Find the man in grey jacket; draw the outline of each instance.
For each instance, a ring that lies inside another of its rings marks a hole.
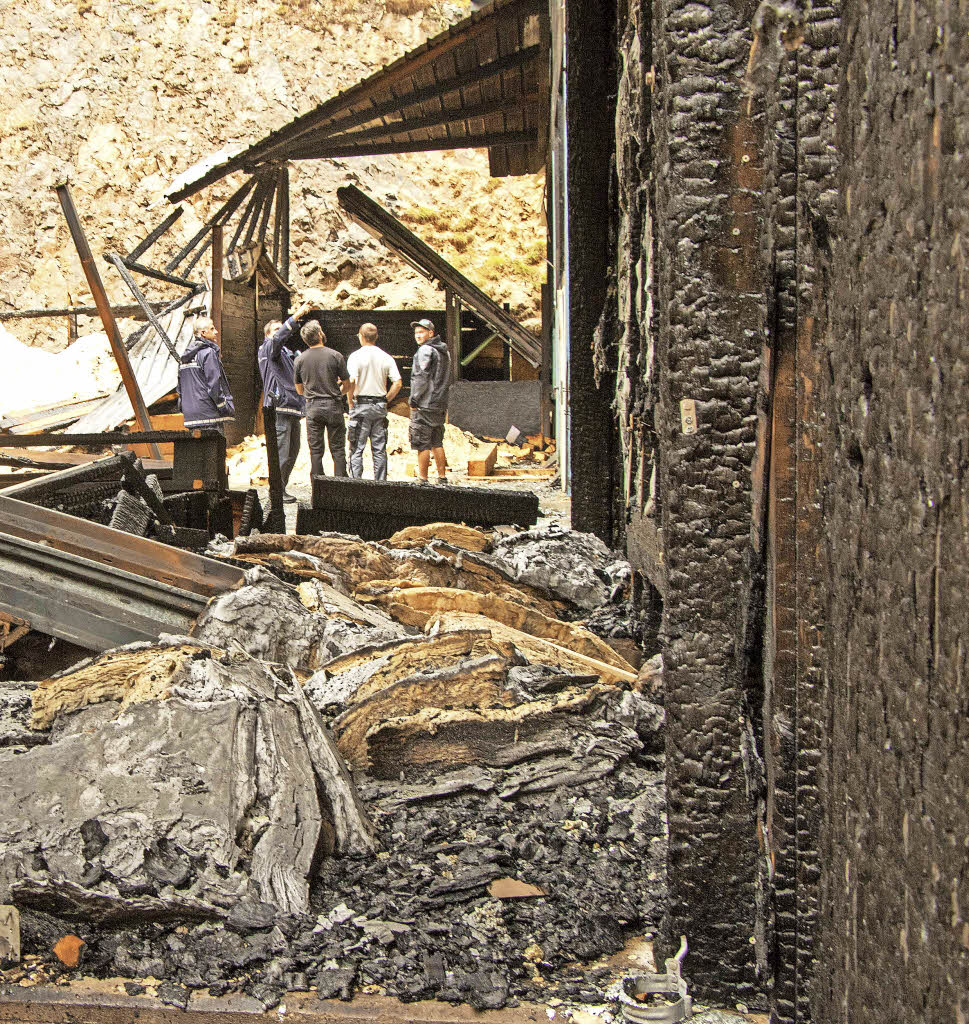
[[[438,476],[438,483],[446,483],[446,459],[443,442],[451,374],[451,362],[447,346],[436,333],[433,323],[427,318],[412,323],[418,348],[413,361],[409,404],[411,408],[409,435],[410,445],[418,454],[418,481],[427,484],[431,453],[433,453]]]

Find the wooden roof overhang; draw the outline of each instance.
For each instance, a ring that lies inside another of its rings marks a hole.
[[[539,171],[546,160],[549,114],[549,21],[547,0],[497,0],[356,85],[319,105],[250,147],[217,163],[189,182],[179,184],[167,197],[175,203],[236,171],[262,174],[287,161],[468,148],[488,148],[492,176],[517,175]]]

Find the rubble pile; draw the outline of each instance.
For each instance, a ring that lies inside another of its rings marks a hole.
[[[612,972],[601,960],[659,922],[665,855],[662,709],[644,693],[633,666],[587,626],[590,617],[628,600],[628,567],[591,539],[554,530],[509,537],[440,524],[404,531],[383,546],[347,536],[253,535],[209,550],[248,567],[243,585],[210,601],[188,636],[108,651],[48,680],[0,688],[0,903],[13,902],[23,913],[25,950],[42,958],[33,977],[68,971],[52,948],[67,933],[82,941],[79,972],[127,978],[129,992],[149,990],[180,1006],[194,990],[246,992],[272,1007],[288,990],[315,987],[321,998],[350,998],[355,991],[466,1002],[479,1009],[556,998],[600,1003]]]

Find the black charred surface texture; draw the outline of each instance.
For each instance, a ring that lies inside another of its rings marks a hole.
[[[530,527],[538,521],[539,497],[529,490],[492,490],[435,484],[421,485],[415,482],[393,482],[318,476],[313,478],[312,507],[299,506],[296,532],[308,534],[330,531],[355,534],[366,540],[386,539],[402,528],[438,522],[453,522],[485,527],[508,524]]]
[[[743,675],[735,654],[751,522],[751,465],[755,449],[756,401],[765,316],[764,281],[759,260],[762,171],[757,111],[751,116],[744,87],[753,5],[737,2],[709,6],[685,0],[668,0],[653,5],[656,211],[655,347],[660,373],[657,421],[662,526],[668,582],[664,609],[670,845],[668,939],[687,931],[692,947],[687,969],[703,999],[754,1000],[764,980],[762,930],[756,918],[756,791],[760,773],[753,750]],[[695,400],[699,429],[690,435],[681,430],[680,401]]]
[[[840,156],[840,222],[832,276],[831,320],[821,378],[825,413],[825,527],[831,564],[829,618],[825,633],[831,715],[822,791],[825,813],[815,1020],[840,1024],[969,1020],[969,872],[965,837],[969,836],[966,599],[969,583],[969,456],[966,386],[969,349],[966,213],[969,203],[966,128],[969,123],[969,40],[964,9],[936,3],[898,7],[887,0],[845,6],[837,139]]]
[[[824,425],[817,399],[821,375],[821,341],[827,331],[832,228],[836,206],[836,158],[834,113],[840,10],[833,5],[762,7],[753,21],[758,47],[747,74],[765,116],[763,262],[769,268],[767,342],[761,403],[765,427],[757,456],[764,469],[754,474],[755,516],[751,538],[751,565],[755,570],[749,605],[751,618],[761,617],[762,625],[746,637],[762,651],[763,695],[761,728],[766,769],[766,853],[773,870],[768,881],[773,1019],[779,1023],[810,1021],[809,984],[815,969],[814,950],[818,896],[820,808],[817,783],[826,714],[821,698],[823,675],[822,633],[828,577],[824,558],[819,467],[826,447]]]
[[[613,510],[616,442],[612,404],[615,375],[609,368],[596,367],[594,356],[596,330],[606,302],[610,256],[610,190],[615,96],[613,28],[616,10],[610,0],[566,0],[566,32],[569,40],[567,109],[568,155],[567,175],[570,213],[568,250],[569,266],[570,342],[569,369],[570,381],[572,524],[575,529],[593,533],[611,544],[614,529]]]

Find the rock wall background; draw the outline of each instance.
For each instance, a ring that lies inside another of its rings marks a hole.
[[[160,197],[174,176],[226,144],[251,142],[366,76],[469,13],[468,4],[426,0],[349,3],[344,0],[224,0],[32,0],[28,4],[0,1],[0,67],[5,83],[0,106],[0,309],[35,308],[90,300],[51,185],[67,177],[95,254],[113,247],[125,252],[171,209]],[[540,218],[543,175],[516,179],[489,179],[485,153],[463,152],[406,157],[313,162],[292,168],[293,281],[328,291],[335,305],[359,308],[443,305],[443,295],[341,217],[333,195],[348,180],[383,202],[523,319],[537,317],[544,262],[544,230]],[[189,208],[159,249],[172,251],[194,233],[214,204],[229,195],[232,179],[188,201]],[[10,327],[21,340],[57,349],[67,341],[63,321],[19,321]],[[101,268],[112,299],[130,301],[116,273]],[[454,228],[453,236],[443,243],[444,230]]]

